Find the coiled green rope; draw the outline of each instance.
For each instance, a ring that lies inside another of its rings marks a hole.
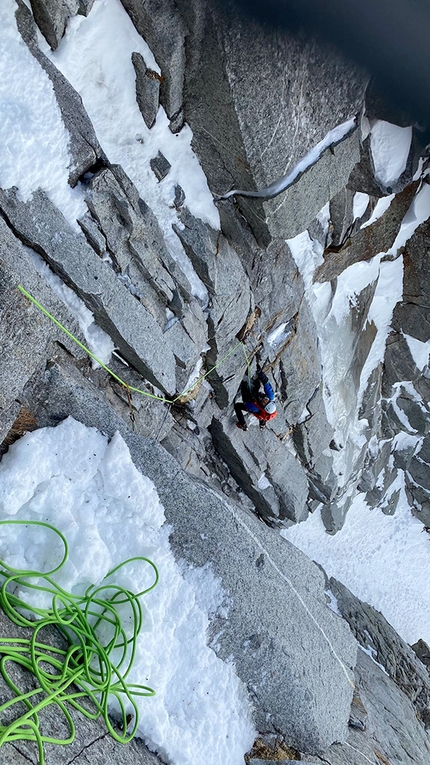
[[[18,626],[33,628],[32,638],[0,638],[0,672],[15,697],[0,706],[0,744],[19,740],[36,741],[38,749],[40,765],[45,765],[43,743],[68,744],[75,739],[75,726],[68,707],[74,708],[90,719],[103,718],[109,732],[118,742],[126,743],[132,739],[138,727],[138,711],[135,696],[154,696],[155,691],[147,686],[126,683],[126,679],[131,669],[136,651],[136,642],[143,623],[143,614],[139,598],[152,590],[158,582],[158,571],[154,563],[145,557],[133,557],[112,569],[99,587],[90,585],[83,596],[72,595],[59,586],[52,578],[64,565],[68,557],[68,544],[63,534],[52,525],[40,521],[2,520],[0,526],[19,525],[43,527],[53,532],[61,541],[64,549],[61,562],[47,573],[28,569],[15,569],[0,558],[0,575],[3,579],[0,594],[0,604],[7,616]],[[154,579],[151,585],[137,594],[105,581],[124,565],[138,560],[152,567]],[[42,733],[39,716],[40,711],[55,703],[66,719],[70,736],[58,739]],[[25,693],[13,682],[6,666],[11,662],[33,673],[37,687]],[[45,592],[53,596],[51,608],[36,608],[14,594],[18,588]],[[47,626],[55,626],[63,633],[69,648],[62,649],[40,640],[40,631]],[[117,700],[120,710],[120,732],[114,729],[108,715],[108,703],[112,697]],[[7,717],[16,709],[18,717],[11,722],[2,724],[7,710]],[[126,706],[133,709],[133,724],[130,732]],[[107,636],[102,643],[100,633],[102,627]],[[127,632],[123,625],[124,617],[127,621]],[[92,709],[88,709],[88,699],[92,704]],[[28,710],[22,714],[23,704]],[[124,616],[121,620],[117,607]]]

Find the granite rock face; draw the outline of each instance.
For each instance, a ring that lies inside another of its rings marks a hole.
[[[59,321],[68,325],[70,331],[82,341],[83,337],[78,326],[73,317],[38,273],[24,247],[14,236],[2,218],[0,218],[0,317],[1,327],[0,338],[1,366],[0,409],[3,438],[11,427],[19,410],[19,399],[24,387],[34,374],[40,374],[45,367],[47,357],[55,353],[56,344],[61,343],[78,358],[82,359],[85,355],[74,343],[31,303],[17,288],[20,283],[30,292],[37,295],[48,311],[56,315]]]
[[[132,20],[137,30],[147,42],[154,54],[161,69],[160,88],[160,102],[164,108],[170,120],[174,121],[174,133],[182,127],[183,89],[185,62],[185,49],[184,40],[187,31],[178,12],[174,0],[168,0],[161,3],[157,0],[121,0]]]
[[[185,79],[185,116],[193,129],[195,145],[214,193],[221,194],[232,188],[255,189],[264,187],[283,175],[333,128],[359,112],[362,104],[367,77],[315,41],[261,29],[258,25],[244,24],[232,7],[222,13],[215,3],[204,3],[196,0],[192,3],[178,3],[190,32],[186,39],[187,63]],[[302,176],[303,192],[299,192],[295,186],[273,202],[263,203],[259,200],[237,200],[242,212],[259,238],[267,243],[274,236],[291,237],[306,228],[327,200],[339,192],[359,159],[357,138],[354,134],[345,144],[339,144],[332,155],[325,155],[315,172]]]
[[[96,255],[81,236],[74,234],[61,214],[52,204],[43,192],[36,192],[28,203],[21,203],[14,194],[1,192],[0,206],[13,228],[27,245],[44,254],[51,267],[71,284],[89,308],[93,311],[99,324],[110,333],[121,351],[153,384],[167,391],[175,391],[175,364],[173,354],[162,341],[162,331],[150,314],[118,281],[113,272]],[[36,223],[41,219],[45,220],[43,228]],[[133,331],[136,326],[140,327],[139,336]]]
[[[430,745],[427,732],[429,711],[428,698],[430,687],[428,672],[409,645],[400,639],[395,631],[379,612],[357,598],[337,581],[331,578],[328,586],[335,597],[338,611],[348,622],[361,647],[358,652],[355,670],[355,691],[349,723],[349,733],[346,742],[333,744],[322,756],[315,757],[315,761],[332,765],[360,765],[364,758],[375,765],[386,762],[402,765],[413,765],[426,762],[430,755]]]
[[[152,127],[155,121],[157,115],[159,104],[159,96],[160,86],[162,79],[158,73],[146,67],[144,60],[141,54],[134,52],[132,55],[132,61],[136,74],[136,100],[143,117],[148,128]]]
[[[384,763],[403,765],[415,765],[427,762],[430,755],[428,736],[422,724],[417,720],[413,704],[385,672],[363,651],[359,648],[355,672],[356,690],[360,703],[360,708],[365,720],[364,731],[352,724],[356,719],[350,721],[348,737],[346,742],[333,744],[321,757],[314,757],[315,762],[333,765],[360,765],[364,762],[369,762],[373,765]]]
[[[165,509],[167,519],[174,527],[171,542],[176,555],[195,566],[202,566],[210,560],[215,575],[219,577],[232,602],[228,617],[216,617],[211,627],[211,634],[217,637],[213,647],[223,659],[233,656],[239,676],[248,687],[255,706],[258,729],[287,731],[292,746],[311,752],[322,751],[332,740],[344,740],[352,695],[351,677],[355,660],[356,645],[345,623],[325,606],[324,579],[320,569],[295,548],[270,530],[252,514],[226,501],[220,494],[188,476],[161,446],[129,430],[100,393],[96,395],[92,386],[82,379],[78,384],[61,362],[49,369],[40,388],[28,387],[26,393],[29,406],[38,406],[36,415],[41,425],[54,424],[65,412],[110,435],[119,430],[128,444],[135,464],[153,481]],[[336,688],[336,699],[333,698],[333,684]]]
[[[338,608],[343,617],[347,620],[354,634],[362,648],[370,651],[388,675],[411,701],[414,707],[416,715],[423,725],[428,727],[430,720],[430,678],[423,664],[417,657],[413,649],[400,638],[394,629],[381,614],[368,604],[361,601],[356,597],[341,583],[331,578],[329,586],[336,599]]]
[[[194,132],[194,147],[215,195],[233,188],[259,189],[283,175],[343,121],[359,116],[345,137],[324,150],[284,193],[272,200],[238,198],[218,202],[222,230],[215,230],[189,212],[184,192],[176,182],[174,158],[154,153],[151,166],[161,183],[172,182],[174,229],[165,236],[155,214],[121,167],[104,155],[79,96],[38,47],[36,24],[54,49],[58,45],[70,15],[90,13],[92,0],[32,0],[33,12],[19,0],[16,20],[25,43],[51,79],[63,120],[70,134],[70,185],[81,183],[88,210],[73,229],[41,189],[24,202],[17,189],[0,189],[0,438],[2,442],[22,409],[29,412],[36,426],[54,425],[69,415],[112,436],[117,429],[125,436],[136,464],[153,480],[174,530],[171,541],[177,556],[199,567],[210,561],[234,603],[228,618],[213,621],[209,637],[221,657],[233,659],[255,705],[257,726],[262,733],[280,733],[309,760],[337,765],[389,762],[405,765],[428,760],[429,673],[379,614],[334,582],[342,618],[326,608],[323,575],[318,568],[276,534],[276,528],[303,521],[318,510],[329,534],[339,531],[356,490],[364,492],[369,505],[394,514],[399,498],[398,480],[404,476],[407,496],[416,516],[430,528],[429,338],[429,219],[419,226],[398,254],[389,254],[403,220],[412,221],[418,195],[426,192],[426,158],[420,180],[413,180],[421,141],[415,129],[405,171],[393,186],[394,197],[382,216],[370,223],[376,203],[390,192],[375,179],[367,119],[387,119],[386,107],[366,90],[367,76],[312,39],[266,31],[201,0],[121,0],[154,54],[162,74],[149,71],[139,53],[131,54],[136,76],[136,101],[150,131],[160,105],[166,110],[172,132],[180,130],[185,117]],[[32,249],[81,298],[118,349],[109,365],[115,377],[91,367],[85,353],[16,288],[19,282],[82,343],[86,343],[72,314],[36,270]],[[331,311],[355,266],[365,270],[381,252],[382,263],[402,255],[404,264],[403,297],[395,308],[385,349],[369,373],[368,364],[379,338],[372,308],[378,286],[378,275],[355,290],[341,312]],[[237,430],[233,406],[239,400],[241,379],[254,373],[259,362],[276,390],[277,417],[261,430],[251,415],[247,433]],[[104,737],[101,754],[96,751],[92,732],[85,732],[80,751],[74,750],[70,762],[116,761],[117,754]],[[359,446],[349,436],[351,418],[356,417],[361,429]],[[315,313],[312,294],[324,295],[326,315]],[[133,762],[153,762],[150,756],[132,748]],[[388,675],[355,646],[372,650]],[[295,235],[310,247],[301,262]],[[340,338],[329,360],[325,354],[329,338]],[[175,402],[131,394],[128,386]],[[32,753],[15,751],[16,762],[32,760]],[[199,277],[203,289],[197,298],[193,276]],[[338,399],[329,388],[338,384]]]
[[[77,13],[79,9],[79,0],[61,0],[61,3],[56,0],[31,0],[31,6],[35,20],[41,32],[52,49],[57,48],[65,31],[66,25],[69,18]]]

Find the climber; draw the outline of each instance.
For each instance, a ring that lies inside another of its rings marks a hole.
[[[269,420],[273,419],[277,416],[276,407],[274,401],[275,395],[267,376],[263,371],[258,363],[255,375],[250,382],[247,376],[244,377],[241,384],[241,393],[243,402],[235,403],[234,407],[238,420],[236,424],[238,428],[246,431],[248,427],[243,412],[247,412],[252,414],[259,420],[260,428],[264,428]],[[264,393],[259,389],[262,383],[264,387]]]

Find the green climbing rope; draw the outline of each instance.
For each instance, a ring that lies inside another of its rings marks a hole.
[[[215,365],[204,374],[202,375],[185,390],[173,399],[169,399],[159,396],[129,385],[117,375],[99,359],[65,327],[43,306],[27,291],[19,284],[18,289],[57,326],[71,339],[119,383],[129,391],[137,393],[159,401],[163,403],[173,404],[183,397],[198,385],[240,347],[243,349],[247,365],[249,378],[249,361],[244,344],[240,341]]]
[[[138,709],[135,697],[154,695],[155,691],[147,686],[126,683],[135,656],[137,639],[143,623],[143,613],[139,598],[154,589],[158,581],[158,572],[154,563],[145,557],[133,557],[113,568],[98,587],[91,585],[82,596],[73,595],[58,585],[52,577],[62,569],[68,557],[68,547],[66,539],[60,531],[48,523],[30,520],[2,520],[0,526],[19,525],[43,527],[53,532],[60,539],[63,546],[62,559],[56,567],[46,572],[27,569],[15,569],[0,558],[0,575],[3,581],[0,592],[0,605],[9,618],[18,626],[32,628],[31,638],[0,638],[0,673],[13,694],[13,698],[0,705],[0,744],[21,740],[37,742],[40,765],[44,765],[44,743],[69,744],[75,739],[75,726],[69,709],[74,708],[90,719],[103,718],[110,734],[119,742],[126,743],[132,739],[138,727]],[[106,581],[122,567],[136,560],[150,566],[154,577],[150,586],[137,594]],[[57,704],[67,723],[69,734],[62,739],[54,738],[42,732],[39,715],[44,708]],[[10,663],[26,668],[35,678],[36,687],[24,694],[13,680],[8,670]],[[24,590],[45,592],[52,596],[51,608],[34,607],[16,593]],[[61,648],[43,641],[40,634],[45,627],[57,627],[65,637],[68,647]],[[108,716],[108,703],[114,698],[118,702],[120,713],[119,729],[114,728]],[[128,716],[129,709],[133,710],[133,724]],[[11,714],[15,719],[9,721]]]

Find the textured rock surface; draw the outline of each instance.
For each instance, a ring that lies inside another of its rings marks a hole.
[[[330,281],[336,277],[350,265],[363,260],[368,260],[379,252],[387,252],[391,247],[398,233],[403,218],[409,208],[418,187],[418,182],[414,182],[394,198],[388,209],[375,223],[364,228],[357,232],[353,238],[347,238],[340,247],[328,247],[324,253],[324,262],[317,270],[315,274],[315,281],[321,282]]]
[[[82,237],[72,231],[63,217],[43,192],[36,192],[28,203],[21,203],[13,193],[0,192],[0,205],[14,229],[25,243],[44,255],[53,269],[74,286],[78,294],[94,313],[100,326],[108,331],[123,354],[149,381],[169,392],[175,392],[175,364],[173,354],[163,341],[162,331],[150,314],[125,288],[120,286],[113,272],[96,255]],[[37,220],[44,220],[43,228],[37,225]],[[136,327],[140,327],[140,332],[136,334]]]
[[[412,355],[410,342],[418,341],[418,345],[430,343],[430,306],[428,251],[430,241],[428,220],[419,226],[404,247],[404,278],[402,299],[394,308],[392,323],[392,330],[388,338],[381,382],[382,392],[380,429],[383,437],[393,439],[396,434],[405,433],[413,437],[406,448],[393,449],[392,467],[382,465],[380,455],[374,455],[368,462],[371,471],[375,473],[374,464],[380,463],[380,470],[384,469],[384,482],[387,487],[394,479],[398,469],[404,470],[407,495],[413,512],[427,527],[430,523],[429,440],[430,424],[430,386],[428,366],[418,368],[416,359]]]
[[[364,762],[369,762],[373,765],[418,765],[423,765],[430,759],[430,747],[428,735],[421,723],[417,720],[413,704],[382,669],[376,665],[367,654],[359,649],[355,673],[356,684],[362,704],[366,712],[366,727],[364,731],[350,727],[347,741],[342,744],[334,744],[320,757],[314,757],[316,763],[324,763],[330,765],[360,765]]]
[[[175,121],[175,133],[182,127],[183,85],[185,61],[185,54],[184,39],[186,31],[177,10],[174,0],[167,0],[161,4],[158,0],[121,0],[132,20],[137,30],[148,43],[161,69],[160,101],[170,119]]]
[[[428,672],[411,647],[402,640],[380,612],[358,599],[342,584],[331,578],[330,583],[330,588],[336,598],[339,611],[348,622],[360,645],[365,649],[369,649],[374,652],[374,657],[384,669],[389,676],[410,700],[414,707],[416,716],[428,728],[430,721],[430,680]]]
[[[148,128],[152,127],[156,118],[159,105],[159,100],[160,86],[162,79],[158,73],[146,67],[145,62],[141,54],[133,51],[132,60],[136,75],[136,99],[140,110]]]
[[[309,751],[322,751],[329,741],[344,739],[353,689],[347,679],[355,662],[355,644],[345,624],[325,606],[324,579],[319,569],[301,553],[267,528],[252,515],[227,502],[214,492],[187,476],[172,457],[152,441],[130,432],[107,404],[83,380],[77,385],[58,369],[49,370],[41,389],[35,392],[36,401],[42,402],[37,413],[41,425],[51,424],[67,413],[111,435],[118,428],[126,439],[136,465],[154,481],[169,522],[174,526],[172,542],[176,555],[199,567],[209,561],[233,602],[227,619],[215,620],[212,626],[213,634],[218,636],[214,647],[222,658],[234,657],[238,674],[248,686],[256,707],[257,725],[262,730],[287,730],[291,745]],[[330,649],[327,638],[344,664],[343,668]]]
[[[349,724],[349,733],[346,742],[333,744],[322,756],[315,757],[315,761],[332,765],[360,765],[364,760],[376,765],[382,762],[391,765],[413,765],[426,763],[430,756],[430,742],[425,729],[428,725],[428,696],[430,688],[429,675],[410,647],[401,639],[380,613],[354,596],[342,584],[330,578],[330,590],[336,597],[338,610],[348,622],[363,649],[359,649],[355,671],[355,692]]]
[[[219,203],[223,231],[215,231],[189,213],[183,190],[177,184],[173,209],[179,210],[178,223],[165,241],[156,218],[120,165],[111,165],[102,152],[80,98],[40,50],[30,8],[20,0],[17,15],[22,38],[51,79],[71,143],[70,184],[84,177],[88,211],[78,223],[82,233],[72,230],[41,190],[25,203],[13,189],[0,192],[0,336],[2,371],[0,386],[0,440],[24,407],[39,425],[53,425],[70,415],[111,435],[117,428],[125,435],[137,464],[154,480],[172,525],[176,555],[200,566],[210,560],[234,601],[229,618],[211,624],[220,656],[234,659],[256,705],[259,731],[281,733],[304,752],[320,752],[309,759],[338,765],[427,763],[429,747],[422,721],[428,724],[429,674],[381,616],[337,586],[344,614],[365,648],[370,644],[388,675],[361,651],[355,669],[355,694],[320,629],[325,632],[352,678],[356,648],[345,622],[326,608],[322,572],[268,528],[303,521],[318,508],[331,534],[341,527],[356,487],[388,514],[395,512],[400,492],[392,485],[405,471],[407,497],[417,516],[430,527],[429,373],[421,359],[430,336],[428,283],[429,222],[423,223],[404,246],[404,296],[396,308],[384,358],[364,381],[361,376],[377,340],[375,323],[369,320],[377,280],[351,296],[334,365],[339,364],[340,411],[334,413],[339,421],[357,415],[362,425],[359,448],[326,411],[331,370],[323,351],[324,338],[307,301],[308,273],[302,278],[285,239],[308,229],[313,239],[310,260],[320,257],[315,286],[334,305],[346,269],[390,248],[419,185],[412,181],[421,141],[415,130],[406,169],[392,187],[397,193],[381,219],[362,230],[379,198],[389,192],[375,178],[366,116],[344,140],[330,148],[281,196],[268,202],[240,198]],[[313,40],[265,31],[200,0],[122,0],[136,26],[150,44],[162,74],[149,73],[143,58],[135,52],[136,98],[147,126],[153,126],[159,103],[166,109],[172,131],[182,128],[184,110],[194,132],[194,143],[213,192],[265,186],[286,172],[337,125],[361,112],[367,77]],[[126,389],[101,369],[93,371],[79,348],[15,289],[19,281],[81,340],[72,316],[37,273],[23,243],[35,249],[85,302],[119,349],[110,364],[114,373],[136,388],[173,395],[187,387],[193,371],[220,365],[181,402],[171,406],[136,394],[130,399]],[[233,405],[248,364],[252,375],[258,357],[275,389],[278,417],[263,431],[250,416],[248,433],[237,431]],[[39,26],[56,48],[69,15],[89,12],[92,0],[33,1]],[[88,731],[74,762],[118,761],[106,738],[99,754]],[[208,292],[200,301],[172,252],[183,249]],[[382,105],[367,93],[368,118],[388,119]],[[370,195],[358,219],[354,219],[357,190]],[[335,337],[341,328],[333,315],[323,330]],[[155,156],[154,170],[161,179],[168,170]],[[176,183],[174,158],[166,183]]]
[[[253,189],[264,187],[283,175],[334,127],[360,111],[367,77],[328,50],[312,41],[243,24],[230,7],[224,14],[217,13],[215,4],[196,2],[179,4],[190,32],[186,39],[187,57],[185,96],[185,116],[193,129],[195,144],[214,193],[220,194],[231,188]],[[341,143],[330,160],[327,155],[315,174],[303,176],[303,192],[294,187],[282,197],[264,206],[258,200],[238,201],[242,211],[260,237],[265,239],[269,228],[272,235],[290,237],[305,229],[330,196],[335,196],[347,179],[358,159],[358,142],[354,150],[355,136],[345,149]]]
[[[21,243],[14,236],[1,217],[0,219],[0,352],[2,360],[0,382],[0,412],[2,423],[2,433],[6,435],[17,415],[19,408],[17,401],[25,385],[35,372],[40,373],[44,368],[47,356],[53,353],[55,343],[61,342],[69,351],[73,350],[76,356],[82,358],[84,353],[45,317],[16,287],[21,283],[30,293],[35,294],[49,311],[55,314],[60,322],[67,323],[70,329],[78,338],[83,339],[78,326],[62,302],[53,294],[52,290],[38,273]]]
[[[210,347],[208,362],[210,367],[215,366],[238,345],[237,335],[245,323],[252,307],[252,301],[249,280],[236,252],[228,243],[226,238],[196,219],[184,208],[180,218],[184,228],[174,227],[198,275],[207,289],[210,297],[208,316],[208,340]],[[243,375],[244,357],[241,348],[229,356],[211,378],[219,408],[224,409],[234,398]]]
[[[64,33],[68,19],[77,13],[79,8],[79,0],[46,0],[30,0],[32,9],[37,25],[52,49],[57,48]]]

